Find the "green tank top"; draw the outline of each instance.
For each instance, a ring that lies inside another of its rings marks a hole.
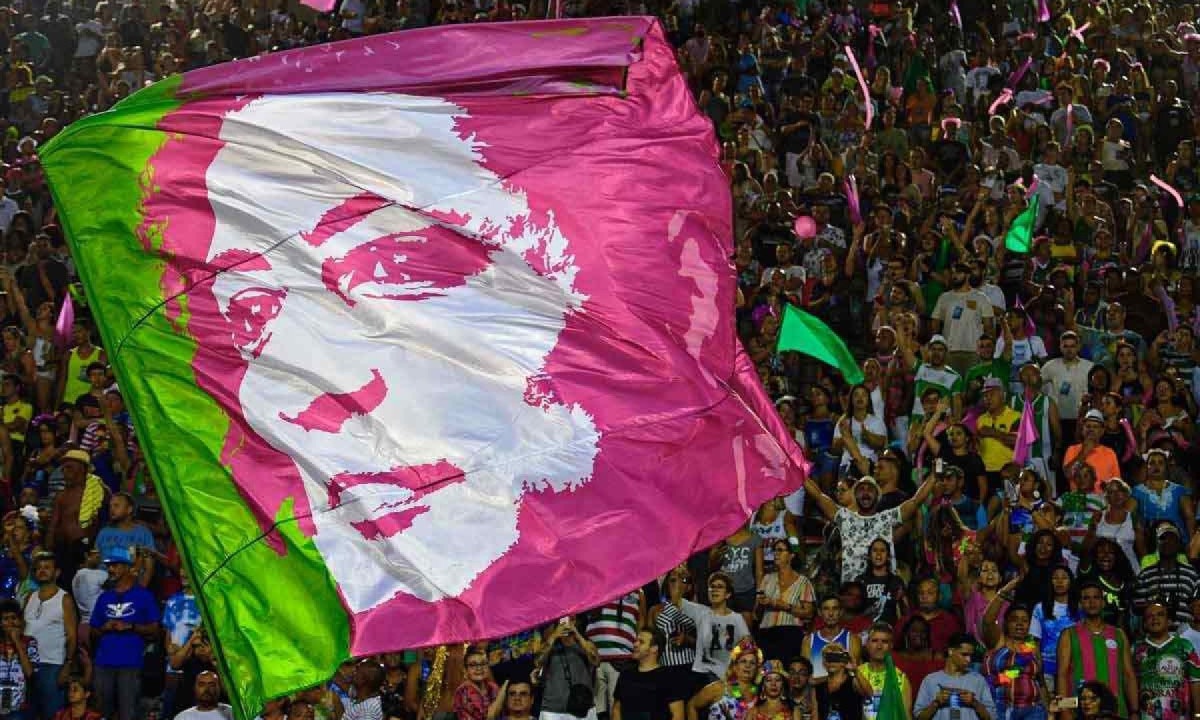
[[[93,346],[91,354],[85,358],[81,357],[76,347],[70,351],[68,359],[67,376],[65,384],[63,402],[74,403],[78,397],[90,391],[91,385],[87,377],[87,366],[93,362],[98,361],[100,357],[100,347]]]

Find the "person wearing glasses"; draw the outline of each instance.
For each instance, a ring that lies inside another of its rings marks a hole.
[[[453,708],[458,720],[486,720],[498,712],[502,706],[501,690],[489,675],[489,664],[486,652],[482,647],[473,647],[465,654],[465,678],[455,691]]]
[[[974,637],[965,633],[958,633],[951,637],[947,647],[944,669],[927,675],[921,683],[913,709],[913,720],[993,720],[996,716],[996,709],[989,686],[984,676],[969,670],[976,647]]]
[[[503,700],[503,711],[493,716],[489,710],[488,720],[532,720],[533,694],[533,685],[526,679],[514,679],[506,683],[500,695]]]
[[[695,620],[682,609],[685,601],[694,597],[694,585],[692,575],[684,564],[669,572],[663,583],[661,604],[654,606],[649,613],[649,626],[661,631],[666,639],[661,651],[659,660],[662,666],[669,668],[680,678],[691,679],[692,667],[695,659],[697,628]]]

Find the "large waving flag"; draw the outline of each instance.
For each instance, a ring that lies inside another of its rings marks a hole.
[[[149,87],[106,113],[75,122],[41,154],[81,274],[216,644],[239,716],[251,717],[265,698],[318,683],[347,658],[403,648],[502,636],[610,600],[732,532],[758,504],[801,483],[803,459],[768,401],[735,337],[730,198],[711,125],[696,109],[661,30],[651,18],[476,25],[412,31],[287,52],[196,71]]]

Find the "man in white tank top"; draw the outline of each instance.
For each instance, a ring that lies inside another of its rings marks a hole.
[[[57,585],[59,571],[53,553],[38,553],[34,559],[33,575],[40,588],[27,598],[24,608],[26,633],[37,641],[39,656],[30,685],[36,716],[42,720],[50,720],[64,704],[63,689],[66,685],[70,662],[75,654],[79,620],[74,601],[70,594]]]

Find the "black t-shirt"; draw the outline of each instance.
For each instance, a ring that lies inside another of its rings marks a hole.
[[[835,693],[830,693],[826,684],[816,686],[816,692],[819,711],[819,716],[823,718],[830,718],[835,711],[841,720],[862,720],[863,698],[855,691],[853,680],[846,680]]]
[[[670,720],[671,715],[669,707],[672,702],[685,700],[686,689],[680,686],[678,675],[669,668],[658,667],[647,672],[631,669],[620,674],[614,693],[614,701],[621,702],[621,717],[630,720]]]
[[[892,573],[881,576],[875,576],[868,572],[859,577],[859,581],[865,586],[867,607],[864,613],[875,621],[882,621],[893,625],[898,617],[898,601],[904,592],[905,584],[902,578]]]
[[[940,438],[941,448],[939,455],[946,465],[952,465],[962,470],[964,475],[963,493],[974,500],[980,501],[978,480],[979,476],[986,476],[986,468],[980,456],[974,452],[969,452],[963,456],[955,455],[943,433]]]

